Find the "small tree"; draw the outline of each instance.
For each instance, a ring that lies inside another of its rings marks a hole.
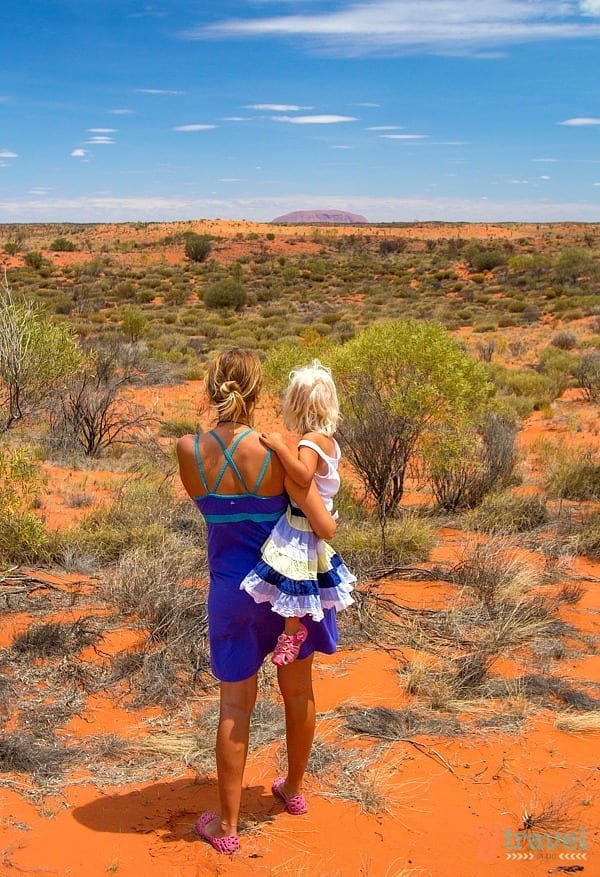
[[[595,351],[581,357],[574,371],[578,386],[582,389],[587,400],[591,402],[600,402],[600,352]]]
[[[129,341],[133,344],[138,341],[147,330],[148,320],[142,311],[138,308],[134,306],[124,306],[121,312],[121,327],[123,332]]]
[[[50,249],[54,252],[74,252],[77,248],[75,243],[67,238],[63,237],[56,237],[50,245]]]
[[[195,233],[186,234],[185,249],[185,256],[192,261],[201,263],[207,260],[212,248],[212,243],[210,237],[206,235],[199,235]]]
[[[333,352],[332,361],[343,413],[339,434],[346,453],[363,481],[365,488],[375,501],[383,533],[386,519],[394,513],[402,497],[407,469],[424,437],[444,424],[470,424],[479,419],[492,390],[483,367],[470,358],[448,332],[433,323],[409,320],[373,326]]]
[[[14,300],[5,275],[0,295],[0,432],[3,432],[28,415],[42,408],[59,386],[81,365],[82,354],[72,330],[42,317],[32,302]]]
[[[125,366],[118,366],[115,357],[96,350],[82,371],[58,397],[51,415],[52,432],[55,440],[66,439],[66,443],[81,447],[86,456],[95,457],[104,449],[115,443],[126,443],[142,440],[144,429],[155,419],[151,413],[124,396],[123,389],[134,380],[136,369]]]
[[[44,550],[48,540],[43,521],[33,512],[33,500],[41,482],[38,469],[26,448],[11,449],[0,446],[0,563],[18,563],[36,560]]]

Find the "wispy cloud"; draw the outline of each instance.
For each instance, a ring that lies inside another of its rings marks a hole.
[[[475,53],[514,44],[557,39],[576,39],[600,35],[600,24],[590,19],[600,11],[600,0],[583,0],[579,5],[573,0],[439,0],[375,0],[371,2],[350,2],[346,1],[339,9],[311,14],[289,14],[225,20],[185,31],[180,35],[187,39],[216,39],[238,37],[302,38],[319,50],[327,49],[335,53],[351,55],[373,53],[398,54],[417,51],[448,54]]]
[[[150,95],[157,95],[161,96],[168,95],[182,95],[186,93],[180,90],[158,89],[136,89],[137,93],[145,94]]]
[[[172,129],[175,131],[182,132],[194,132],[215,129],[217,126],[213,124],[185,124],[187,125],[176,126]]]
[[[388,131],[399,130],[404,126],[392,125],[380,125],[378,126],[371,126],[366,128],[366,130],[371,131]]]
[[[89,128],[87,133],[96,134],[103,134],[107,135],[110,134],[117,133],[118,129],[110,128]]]
[[[0,150],[0,159],[14,159],[18,158],[18,154],[12,151],[8,150],[4,149],[6,150]]]
[[[557,163],[559,160],[556,158],[546,157],[542,157],[540,158],[536,158],[532,159],[533,162],[544,163]]]
[[[333,124],[358,121],[355,117],[339,115],[334,115],[320,114],[318,115],[286,116],[274,116],[270,119],[274,121],[303,125],[308,124]]]
[[[384,134],[379,135],[381,139],[398,140],[403,141],[420,140],[425,139],[430,135],[418,134]]]
[[[133,110],[125,108],[118,108],[116,109],[112,109],[108,111],[110,114],[117,115],[128,115],[133,114]]]
[[[39,196],[44,196],[48,194],[51,190],[49,188],[39,187],[36,187],[29,189],[28,194]]]
[[[223,117],[222,121],[235,122],[240,122],[251,121],[251,117],[233,116],[229,116],[227,117]]]
[[[574,117],[576,118],[571,118],[558,123],[557,124],[564,126],[577,127],[596,126],[600,125],[600,118],[594,117]]]
[[[281,104],[270,104],[266,103],[264,104],[258,104],[246,105],[244,109],[251,109],[260,111],[275,112],[294,112],[314,109],[310,106],[302,106],[290,104],[291,105]]]
[[[80,158],[84,158],[87,154],[87,150],[86,150],[82,148],[76,148],[74,149],[73,149],[71,153],[70,152],[71,157]]]
[[[87,145],[112,145],[116,142],[111,137],[107,136],[101,136],[99,135],[90,137],[86,142]]]

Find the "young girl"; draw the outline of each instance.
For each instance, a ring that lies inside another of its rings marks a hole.
[[[290,503],[285,515],[280,518],[261,550],[261,560],[239,585],[258,602],[271,602],[273,611],[285,617],[285,631],[280,635],[271,660],[276,665],[286,665],[295,660],[307,635],[307,629],[300,619],[308,615],[318,622],[324,618],[324,609],[344,609],[354,602],[350,594],[355,578],[332,547],[315,535],[302,512]],[[336,389],[330,371],[315,360],[311,365],[293,370],[283,400],[284,425],[291,431],[303,435],[294,454],[278,432],[260,436],[265,445],[275,451],[289,478],[297,484],[306,488],[313,478],[328,512],[333,509],[333,498],[339,489],[340,479],[338,472],[340,449],[333,436],[340,415]]]

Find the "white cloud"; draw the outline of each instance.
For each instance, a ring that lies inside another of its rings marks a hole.
[[[542,175],[541,174],[540,179],[545,180],[549,180],[552,178],[548,175]]]
[[[600,0],[580,0],[580,6],[581,10],[584,15],[595,16],[600,16]]]
[[[45,188],[40,187],[36,188],[31,188],[28,192],[28,194],[40,196],[43,196],[47,194],[51,191],[49,188]]]
[[[381,106],[380,104],[373,102],[360,102],[356,105],[363,107],[370,108],[377,108]]]
[[[327,49],[337,54],[353,55],[373,53],[398,54],[417,51],[447,54],[481,54],[481,50],[494,49],[507,45],[554,39],[575,39],[600,35],[600,25],[588,19],[600,5],[599,0],[582,0],[579,8],[570,0],[430,0],[373,0],[369,2],[345,1],[341,8],[312,14],[289,14],[225,20],[186,31],[180,35],[185,39],[217,39],[235,37],[299,38],[310,41],[318,50]]]
[[[241,178],[221,178],[217,180],[217,182],[226,183],[232,183],[241,182]]]
[[[557,124],[564,126],[580,127],[591,126],[595,126],[600,125],[600,118],[592,117],[574,117],[558,123]]]
[[[98,135],[99,136],[94,136],[88,139],[86,142],[87,145],[113,145],[115,142],[111,137]]]
[[[418,134],[383,134],[379,135],[381,139],[400,140],[406,141],[426,139],[430,135]]]
[[[18,158],[18,154],[9,150],[0,150],[0,159],[13,159]]]
[[[185,92],[177,90],[161,89],[135,89],[139,93],[151,95],[180,95],[185,94]]]
[[[119,129],[109,128],[90,128],[87,133],[98,134],[109,134],[116,133]]]
[[[386,131],[399,130],[404,126],[390,125],[382,125],[380,126],[371,126],[366,128],[366,130],[373,131]]]
[[[84,149],[80,148],[76,148],[70,153],[71,157],[82,158],[83,158],[87,155],[87,151]]]
[[[245,219],[253,221],[268,221],[276,216],[294,209],[314,209],[315,205],[326,204],[328,208],[361,213],[372,222],[414,221],[477,222],[539,222],[600,221],[600,205],[597,201],[553,202],[529,199],[495,201],[487,198],[386,198],[330,195],[326,193],[308,194],[291,192],[277,197],[265,198],[222,198],[200,199],[180,197],[141,197],[135,198],[103,197],[0,201],[0,222],[49,222],[68,221],[83,222],[162,221],[204,218]]]
[[[185,125],[177,126],[173,128],[174,131],[185,132],[191,132],[207,130],[215,129],[218,126],[211,124],[189,124]]]
[[[348,145],[334,145],[330,148],[338,150],[350,150],[354,147],[352,147]]]
[[[237,122],[241,122],[248,121],[252,120],[248,117],[235,116],[231,116],[229,117],[223,117],[222,121]]]
[[[293,112],[314,109],[310,106],[289,105],[283,104],[255,104],[251,105],[246,105],[245,108],[248,109],[273,112]]]
[[[331,115],[322,114],[318,115],[296,116],[275,116],[271,117],[272,121],[286,122],[294,124],[332,124],[357,121],[355,117],[336,115]]]
[[[116,108],[118,109],[114,109],[107,111],[111,114],[116,115],[128,115],[133,113],[134,112],[130,109],[122,108]]]
[[[533,162],[546,163],[557,163],[559,159],[553,158],[547,158],[543,157],[545,158],[538,158],[532,159]]]

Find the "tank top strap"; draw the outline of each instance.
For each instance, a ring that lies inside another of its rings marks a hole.
[[[329,465],[331,465],[333,460],[334,463],[337,458],[333,458],[328,455],[321,449],[319,445],[307,439],[301,439],[298,443],[298,447],[304,446],[309,448],[315,452],[321,459]]]
[[[195,435],[194,442],[194,448],[195,456],[198,472],[200,476],[203,487],[206,493],[210,492],[209,491],[207,483],[203,464],[201,458],[199,447],[199,435]]]
[[[267,449],[265,457],[254,486],[252,493],[257,494],[266,473],[268,466],[270,462],[272,453],[271,449]]]
[[[249,492],[239,469],[233,458],[234,453],[241,440],[251,433],[252,429],[247,429],[235,438],[229,448],[227,448],[217,433],[212,429],[210,433],[219,445],[225,458],[223,463],[218,473],[211,492],[216,493],[227,468],[231,469],[247,494]]]

